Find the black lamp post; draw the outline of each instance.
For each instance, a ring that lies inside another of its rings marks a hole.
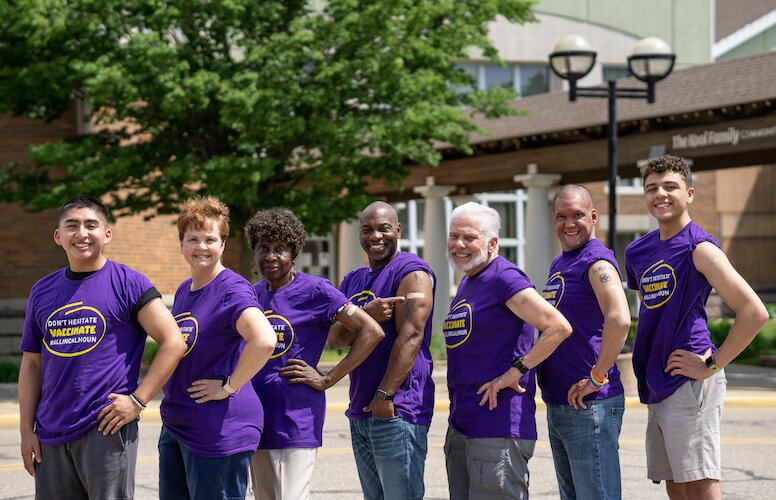
[[[617,256],[616,223],[617,141],[616,98],[645,99],[650,103],[655,103],[655,83],[669,75],[673,68],[675,57],[667,43],[657,37],[646,38],[637,43],[628,59],[628,71],[638,79],[647,83],[647,88],[617,87],[616,81],[607,81],[607,87],[578,87],[576,82],[591,71],[595,63],[596,53],[582,36],[574,35],[567,35],[558,42],[549,56],[550,66],[553,72],[561,78],[570,81],[569,100],[574,101],[579,97],[608,98],[608,165],[609,213],[608,246]]]

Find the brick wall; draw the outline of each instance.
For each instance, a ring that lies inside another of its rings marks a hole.
[[[1,238],[4,250],[4,258],[0,260],[0,299],[23,298],[27,296],[32,285],[43,276],[67,264],[65,255],[53,241],[53,232],[56,226],[56,211],[50,210],[34,214],[27,213],[17,205],[2,203],[0,207],[0,218],[4,223],[4,230]],[[0,115],[0,168],[10,162],[25,159],[28,145],[53,141],[76,134],[77,128],[76,112],[72,110],[61,119],[46,125],[41,122],[22,117],[12,117],[8,115]]]

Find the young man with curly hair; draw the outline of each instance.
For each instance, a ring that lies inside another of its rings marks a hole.
[[[649,412],[646,438],[648,477],[657,483],[665,479],[668,496],[673,499],[697,498],[722,499],[721,488],[720,422],[726,386],[724,369],[751,341],[769,316],[758,296],[732,265],[714,238],[691,219],[689,209],[696,195],[689,166],[683,159],[668,154],[649,160],[641,169],[646,207],[658,223],[658,228],[635,241],[626,249],[627,286],[638,291],[642,300],[634,346],[633,363],[641,401],[648,405]],[[737,317],[726,339],[718,348],[712,343],[707,325],[706,302],[713,287]]]

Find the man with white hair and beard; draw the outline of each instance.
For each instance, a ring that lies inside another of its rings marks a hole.
[[[448,241],[448,260],[455,270],[465,273],[443,326],[448,356],[448,386],[451,405],[445,450],[450,500],[481,498],[528,498],[528,461],[533,453],[537,437],[535,417],[535,368],[573,331],[566,319],[536,292],[525,273],[498,253],[499,213],[490,208],[471,201],[456,208],[452,213]],[[534,346],[534,326],[543,332]]]

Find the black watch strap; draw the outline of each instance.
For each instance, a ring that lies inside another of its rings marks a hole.
[[[394,396],[393,395],[389,395],[386,391],[380,388],[378,388],[374,396],[375,400],[376,399],[387,401],[392,401]]]
[[[709,355],[706,359],[705,361],[706,367],[715,372],[719,370],[719,368],[713,355]]]
[[[517,369],[523,374],[527,373],[530,369],[523,364],[524,357],[520,355],[520,357],[515,358],[512,363],[511,366]]]

